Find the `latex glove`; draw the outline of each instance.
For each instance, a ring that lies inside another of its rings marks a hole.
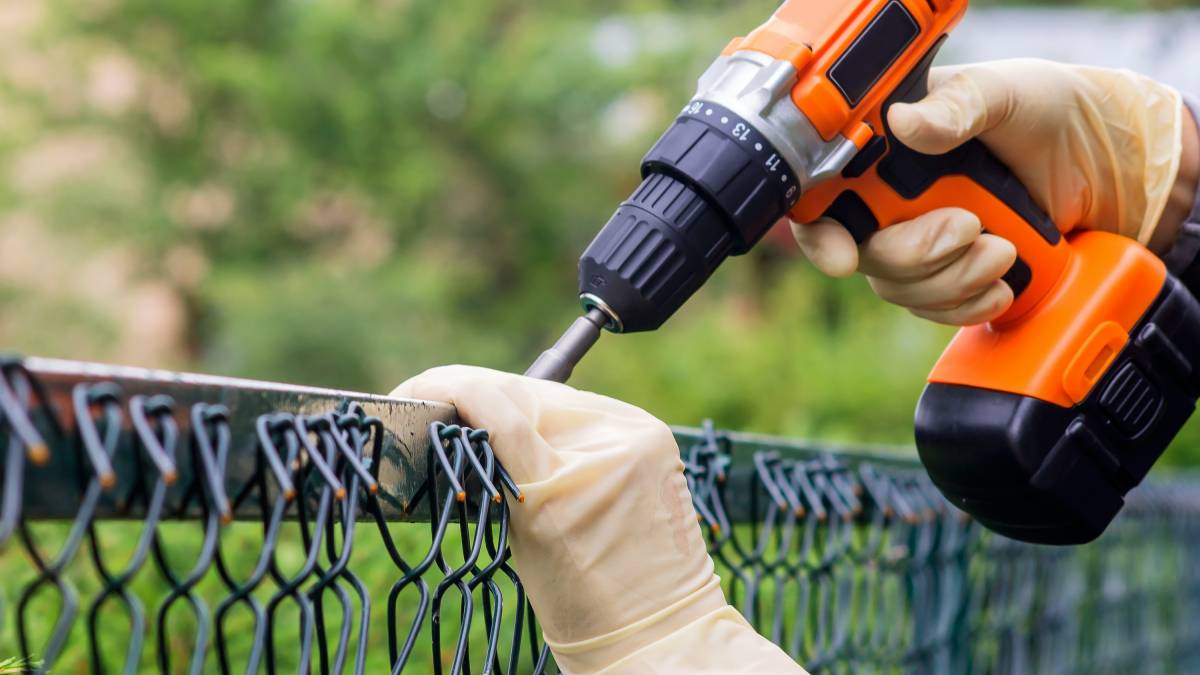
[[[524,503],[512,503],[510,541],[514,562],[559,667],[568,673],[803,673],[782,650],[761,636],[726,602],[693,509],[676,442],[667,426],[637,407],[560,384],[475,367],[451,366],[430,370],[400,385],[392,396],[452,402],[467,425],[488,430],[497,456],[524,493]]]
[[[1195,125],[1176,90],[1131,72],[1023,59],[931,69],[929,96],[917,103],[892,105],[887,119],[894,133],[905,144],[921,153],[942,154],[977,135],[1021,180],[1062,231],[1077,227],[1113,232],[1136,239],[1160,253],[1167,248],[1193,204],[1200,151],[1196,150]],[[982,233],[978,218],[964,209],[940,209],[876,233],[859,249],[843,227],[831,221],[792,226],[800,247],[818,269],[835,276],[849,275],[856,269],[867,275],[873,289],[884,299],[909,308],[916,315],[943,323],[964,325],[984,322],[1001,314],[1012,303],[1012,292],[1000,278],[1016,257],[1014,246],[999,237]]]

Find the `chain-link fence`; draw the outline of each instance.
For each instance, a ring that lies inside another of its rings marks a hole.
[[[506,547],[510,511],[521,508],[521,493],[496,462],[485,432],[456,425],[450,407],[333,391],[33,359],[0,363],[0,591],[0,665],[63,672],[554,672],[554,667]],[[1021,673],[1198,672],[1197,630],[1189,620],[1200,610],[1200,481],[1151,482],[1136,491],[1126,511],[1097,544],[1075,548],[1036,547],[988,535],[941,498],[913,459],[841,451],[706,429],[677,431],[697,512],[731,600],[757,628],[813,672]]]

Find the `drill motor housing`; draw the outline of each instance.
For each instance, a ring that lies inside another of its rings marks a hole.
[[[768,21],[744,38],[735,38],[699,80],[696,94],[641,162],[643,182],[617,210],[580,258],[579,293],[586,310],[600,310],[614,333],[657,329],[731,256],[747,252],[784,215],[805,223],[826,215],[843,224],[860,244],[881,228],[941,207],[963,207],[977,214],[986,230],[1014,242],[1019,258],[1005,276],[1016,298],[1010,308],[990,324],[962,328],[933,368],[914,420],[918,451],[933,480],[951,502],[997,532],[1026,541],[1057,544],[1083,543],[1098,536],[1191,414],[1200,388],[1200,305],[1153,254],[1133,241],[1100,231],[1063,235],[1016,178],[981,142],[972,140],[944,155],[930,156],[908,149],[892,135],[885,118],[890,104],[924,98],[931,62],[946,35],[966,10],[966,0],[786,0]]]

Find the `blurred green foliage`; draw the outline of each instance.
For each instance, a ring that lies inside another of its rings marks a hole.
[[[696,76],[729,38],[755,26],[777,4],[769,0],[584,2],[446,1],[125,0],[120,2],[58,2],[22,35],[31,60],[50,74],[34,77],[25,63],[8,67],[0,95],[0,151],[17,158],[0,202],[51,234],[46,251],[78,250],[61,274],[84,288],[73,295],[0,278],[0,336],[10,349],[45,355],[116,360],[380,392],[425,368],[455,361],[519,371],[575,316],[575,264],[581,249],[638,180],[637,160],[690,94]],[[579,369],[573,383],[636,403],[669,421],[686,425],[710,416],[723,427],[860,442],[910,445],[912,411],[929,368],[951,333],[875,300],[862,278],[834,281],[816,275],[783,243],[732,261],[662,332],[605,338]],[[98,157],[88,170],[47,170],[45,144],[73,141],[68,157]],[[1200,457],[1200,429],[1193,424],[1170,458]],[[87,275],[119,264],[126,270],[109,287]]]

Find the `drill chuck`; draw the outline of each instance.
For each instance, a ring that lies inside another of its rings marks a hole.
[[[620,206],[582,255],[579,267],[579,291],[585,307],[604,306],[622,333],[657,329],[702,285],[728,256],[747,252],[798,199],[800,182],[786,160],[757,129],[729,108],[708,101],[698,100],[691,102],[642,160],[643,183]]]

